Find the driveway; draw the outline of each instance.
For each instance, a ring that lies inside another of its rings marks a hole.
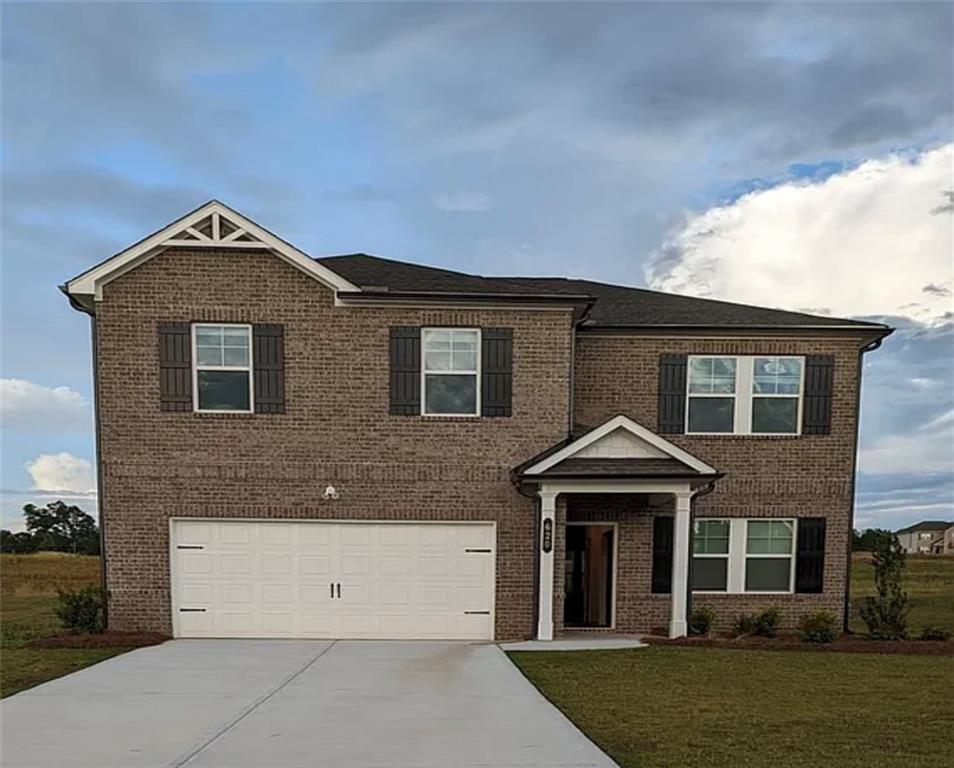
[[[151,766],[201,768],[435,768],[527,766],[608,768],[615,765],[552,706],[521,675],[496,645],[442,642],[185,640],[137,650],[8,698],[2,702],[2,764],[5,768],[79,766],[94,768]]]

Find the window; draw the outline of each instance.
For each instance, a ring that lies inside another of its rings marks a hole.
[[[788,592],[792,590],[794,543],[795,524],[793,520],[749,520],[747,524],[746,539],[745,592]]]
[[[474,416],[479,415],[479,365],[480,331],[475,329],[423,329],[422,335],[423,373],[422,379],[423,395],[423,414],[428,415],[461,415]]]
[[[756,433],[771,433],[794,434],[798,432],[799,416],[799,399],[802,383],[802,359],[790,357],[755,357],[753,363],[752,394],[752,413],[751,432]]]
[[[690,359],[688,378],[688,432],[718,433],[723,432],[731,433],[734,427],[736,380],[736,360],[732,358],[708,357],[694,357]]]
[[[728,570],[730,542],[730,522],[726,520],[716,520],[696,519],[693,531],[693,551],[691,589],[699,591],[726,591],[728,586]]]
[[[195,409],[199,411],[252,412],[252,384],[251,327],[246,325],[194,324],[193,329],[193,344]]]
[[[800,430],[803,371],[803,357],[752,357],[690,356],[688,365],[686,431],[691,434],[798,434]]]

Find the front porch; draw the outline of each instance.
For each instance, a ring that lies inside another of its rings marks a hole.
[[[537,641],[550,641],[567,633],[665,634],[673,638],[687,635],[689,592],[691,501],[693,496],[710,488],[721,475],[703,462],[624,416],[619,416],[525,466],[519,472],[520,482],[535,489],[539,502]]]

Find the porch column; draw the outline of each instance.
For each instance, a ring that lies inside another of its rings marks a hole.
[[[673,540],[673,568],[671,584],[671,619],[669,633],[670,639],[687,635],[687,595],[688,585],[691,496],[691,492],[679,492],[675,494],[675,510]]]
[[[553,640],[554,545],[555,529],[556,493],[541,490],[539,494],[540,500],[540,536],[536,544],[539,549],[539,586],[537,640]]]

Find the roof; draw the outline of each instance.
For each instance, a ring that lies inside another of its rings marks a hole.
[[[700,475],[698,471],[675,459],[647,458],[608,458],[604,459],[568,458],[539,473],[536,477],[547,478],[596,478],[619,477],[648,478],[673,477],[696,477]]]
[[[911,526],[896,531],[896,534],[900,534],[925,531],[943,531],[950,527],[954,526],[954,522],[942,521],[923,521]]]
[[[365,290],[381,293],[408,293],[472,294],[578,298],[588,298],[594,303],[580,330],[603,328],[668,327],[802,328],[889,331],[888,326],[878,323],[830,317],[664,293],[652,290],[577,279],[541,277],[480,276],[357,253],[316,259],[319,263]]]

